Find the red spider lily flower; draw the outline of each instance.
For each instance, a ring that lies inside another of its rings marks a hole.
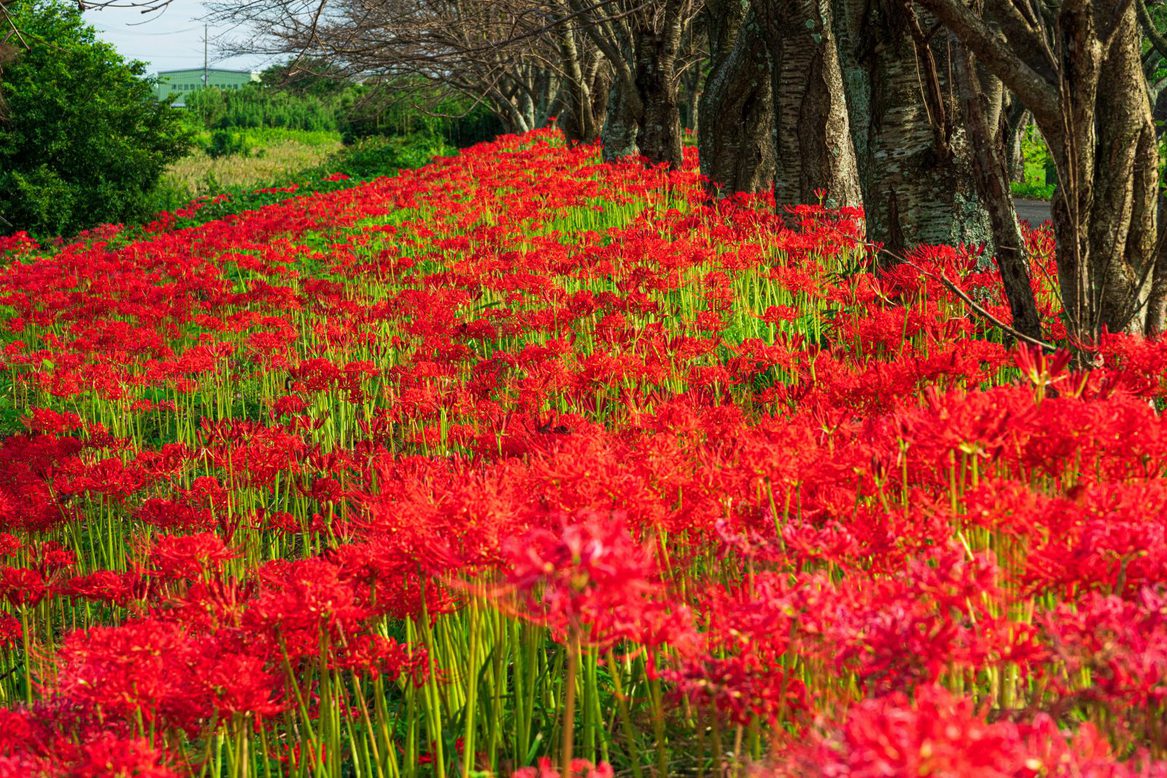
[[[78,761],[68,769],[68,775],[80,778],[179,778],[182,774],[179,770],[168,765],[166,755],[144,738],[122,739],[110,733],[104,733],[81,747]]]
[[[19,620],[8,614],[0,614],[0,648],[9,648],[19,644],[23,635],[23,628]]]
[[[572,759],[568,772],[562,773],[554,767],[551,760],[547,757],[540,757],[537,767],[525,767],[515,771],[511,774],[511,778],[613,778],[614,774],[613,768],[607,763],[595,765],[585,759]]]
[[[283,652],[291,661],[319,655],[322,635],[327,636],[332,644],[341,644],[362,633],[373,611],[367,604],[362,588],[352,581],[344,580],[338,567],[322,559],[309,559],[296,562],[271,562],[261,569],[261,590],[244,616],[244,623],[270,644],[273,656]]]
[[[1140,757],[1127,764],[1119,763],[1089,723],[1070,737],[1059,731],[1048,716],[1040,716],[1031,724],[1018,725],[1006,720],[988,724],[970,700],[955,696],[939,686],[921,687],[913,701],[900,694],[863,701],[850,710],[840,732],[824,735],[798,748],[772,768],[757,771],[757,775],[790,776],[843,776],[869,778],[880,776],[996,776],[1000,778],[1037,778],[1041,776],[1161,776],[1167,774],[1167,765]]]
[[[519,597],[523,614],[562,629],[582,631],[583,637],[598,642],[605,640],[626,621],[634,622],[638,608],[642,607],[648,595],[658,589],[652,555],[645,545],[634,542],[628,533],[622,515],[583,514],[578,522],[561,516],[558,530],[536,528],[506,545],[506,581]]]
[[[141,588],[142,581],[139,573],[133,571],[121,573],[105,570],[100,570],[92,573],[67,579],[57,586],[57,591],[62,596],[124,606],[136,597]]]
[[[147,557],[160,577],[169,580],[193,580],[218,573],[225,562],[238,556],[218,535],[205,532],[192,535],[163,535],[152,539]]]
[[[126,721],[143,720],[194,732],[210,714],[210,699],[199,671],[200,655],[196,642],[178,625],[154,619],[130,621],[118,627],[96,627],[68,634],[58,654],[59,667],[55,690],[62,698],[74,704],[99,708],[107,715],[119,717]]]
[[[747,726],[756,718],[774,727],[808,709],[805,684],[780,667],[748,651],[740,656],[687,661],[679,669],[666,671],[663,676],[676,685],[674,696],[686,698],[701,709],[715,711],[734,725]]]
[[[58,412],[50,408],[36,407],[31,409],[31,417],[25,421],[26,425],[31,432],[45,434],[61,434],[76,431],[82,429],[84,425],[80,416],[73,412]]]
[[[51,592],[41,572],[34,569],[15,567],[0,567],[0,598],[16,607],[36,605]]]

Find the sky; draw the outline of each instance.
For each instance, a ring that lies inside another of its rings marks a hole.
[[[96,29],[100,38],[114,45],[125,58],[145,61],[151,74],[158,71],[202,67],[204,63],[203,37],[205,8],[200,0],[173,0],[162,11],[146,14],[134,8],[111,8],[86,10],[83,16],[86,22]],[[210,25],[209,30],[209,67],[245,70],[260,70],[274,62],[266,55],[223,58],[216,52],[216,40],[241,39],[240,31],[227,25]]]

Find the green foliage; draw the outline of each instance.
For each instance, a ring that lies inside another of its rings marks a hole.
[[[339,117],[338,126],[345,144],[353,144],[363,138],[399,135],[426,135],[440,138],[452,146],[460,148],[491,139],[503,131],[501,121],[483,106],[462,95],[418,84],[383,84],[373,87],[364,87],[348,96],[353,101]]]
[[[6,231],[25,230],[37,235],[71,234],[104,222],[120,222],[143,217],[165,166],[182,155],[189,146],[189,136],[177,111],[156,101],[141,62],[127,63],[111,45],[97,41],[93,29],[84,24],[76,7],[49,0],[21,0],[6,6],[30,46],[5,68],[1,87],[8,119],[0,126],[0,211]]]
[[[337,130],[337,115],[341,101],[338,95],[325,96],[303,95],[267,87],[261,84],[249,84],[238,90],[200,89],[188,95],[185,101],[188,110],[208,129],[231,129],[272,127],[299,130],[320,131]]]
[[[1022,153],[1024,161],[1024,173],[1023,182],[1013,182],[1012,189],[1014,196],[1036,199],[1050,199],[1056,186],[1056,171],[1046,143],[1034,124],[1031,123],[1025,130],[1022,139]]]
[[[291,141],[311,147],[330,147],[336,145],[339,141],[339,134],[334,131],[326,131],[292,130],[281,128],[256,128],[243,130],[239,133],[250,147],[259,149],[279,143]]]
[[[275,203],[310,192],[331,191],[352,186],[354,180],[393,175],[402,169],[420,167],[438,155],[452,154],[455,150],[440,139],[422,135],[365,139],[332,155],[324,163],[305,169],[293,171],[261,188],[254,185],[217,186],[211,187],[218,195],[199,197],[200,206],[192,212],[178,218],[173,226],[186,228]],[[156,211],[177,211],[192,201],[189,192],[177,184],[159,189]],[[282,140],[287,136],[302,137],[301,133],[266,130],[258,134],[273,133]],[[136,233],[129,229],[122,237],[130,238]],[[249,139],[255,137],[250,132],[242,133]]]
[[[453,153],[454,149],[441,138],[425,134],[413,134],[388,137],[374,137],[361,139],[330,158],[324,167],[331,172],[342,173],[353,178],[364,179],[393,174],[400,169],[412,169],[428,163],[433,157]]]
[[[264,86],[297,95],[325,98],[338,95],[353,87],[352,82],[341,68],[326,60],[303,57],[281,64],[272,66],[261,72],[261,80]]]
[[[210,140],[206,146],[206,153],[212,158],[220,158],[228,156],[248,156],[252,151],[243,135],[225,130],[216,130],[211,135]]]
[[[1046,184],[1032,183],[1028,182],[1013,182],[1011,185],[1011,190],[1014,197],[1038,200],[1050,200],[1056,188],[1055,184]]]
[[[199,130],[241,130],[274,129],[307,132],[340,132],[344,144],[353,144],[365,138],[392,136],[427,136],[441,139],[446,144],[463,147],[494,138],[504,129],[498,119],[483,106],[464,96],[424,83],[355,84],[328,63],[310,61],[277,66],[264,71],[261,82],[235,90],[203,89],[189,94],[185,100],[189,115]]]

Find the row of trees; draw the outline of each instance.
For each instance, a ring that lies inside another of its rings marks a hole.
[[[215,12],[258,30],[269,51],[313,54],[358,72],[438,81],[483,101],[511,131],[527,131],[556,114],[570,141],[602,138],[609,159],[639,153],[655,163],[681,164],[682,115],[694,112],[702,167],[718,193],[772,188],[780,206],[814,200],[823,188],[836,203],[865,206],[869,239],[882,245],[881,262],[894,262],[913,244],[988,241],[994,246],[1018,331],[1036,339],[1042,335],[1009,189],[1009,153],[1031,116],[1048,144],[1060,184],[1052,205],[1059,255],[1059,283],[1068,329],[1077,343],[1093,344],[1102,330],[1161,333],[1167,314],[1167,262],[1159,190],[1159,133],[1151,107],[1162,103],[1162,67],[1167,46],[1143,0],[335,0],[220,0]]]

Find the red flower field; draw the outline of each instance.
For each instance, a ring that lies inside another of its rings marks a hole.
[[[1167,343],[1108,336],[1089,375],[1072,372],[1065,354],[1011,346],[944,285],[946,280],[1002,321],[1009,315],[992,262],[971,249],[922,248],[894,272],[872,275],[860,213],[811,207],[778,216],[765,198],[708,202],[693,161],[681,172],[599,164],[596,147],[569,148],[543,131],[476,147],[413,172],[181,229],[170,216],[132,237],[111,227],[50,251],[18,237],[0,242],[0,531],[0,776],[446,776],[450,775],[1069,776],[1167,775],[1167,378]],[[1041,228],[1028,233],[1040,300],[1053,309],[1052,237]]]

